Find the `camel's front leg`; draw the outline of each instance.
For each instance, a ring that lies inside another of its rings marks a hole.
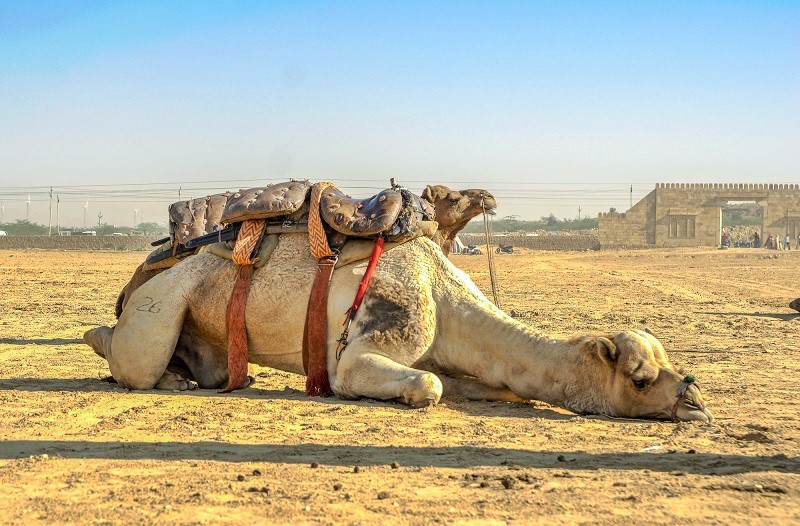
[[[442,383],[435,374],[404,366],[382,355],[371,352],[356,353],[354,349],[349,349],[343,355],[336,370],[336,378],[332,387],[337,396],[348,399],[366,397],[384,400],[398,400],[412,407],[422,407],[437,404],[442,394]]]
[[[452,377],[444,375],[438,375],[444,386],[444,397],[450,397],[452,396],[461,397],[468,400],[489,401],[522,402],[526,401],[507,388],[502,388],[492,387],[483,383],[479,380],[465,377]]]

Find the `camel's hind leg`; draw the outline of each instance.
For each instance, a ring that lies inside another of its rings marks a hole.
[[[101,326],[86,332],[83,337],[85,343],[91,347],[96,354],[106,359],[111,355],[111,345],[114,329],[106,326]],[[169,371],[165,371],[154,385],[153,389],[174,390],[187,390],[195,388],[194,384],[180,375]],[[113,381],[118,381],[115,377]]]
[[[369,397],[384,400],[398,400],[413,407],[421,407],[437,404],[442,394],[442,383],[435,374],[404,366],[382,355],[370,352],[357,354],[345,352],[337,368],[336,379],[332,387],[336,395],[345,398]]]
[[[108,330],[96,329],[97,333],[87,338],[87,342],[92,339],[103,341],[103,355],[108,362],[111,374],[121,386],[131,389],[151,389],[156,388],[179,389],[186,387],[170,373],[164,378],[167,367],[174,352],[188,309],[187,290],[192,284],[180,281],[192,276],[185,272],[178,281],[173,275],[176,269],[170,269],[147,282],[134,291],[110,337],[110,346]]]

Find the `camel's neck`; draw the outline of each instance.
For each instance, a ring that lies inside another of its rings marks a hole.
[[[596,377],[597,371],[592,362],[578,344],[551,339],[538,334],[522,323],[515,320],[496,308],[477,289],[467,294],[456,294],[440,304],[439,327],[435,359],[448,370],[457,370],[480,379],[485,383],[495,387],[507,387],[522,398],[540,400],[578,412],[609,412],[604,382]]]

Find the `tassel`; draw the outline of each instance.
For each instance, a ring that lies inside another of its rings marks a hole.
[[[304,332],[302,353],[304,370],[307,376],[306,391],[307,396],[320,396],[327,397],[333,394],[329,381],[327,369],[327,318],[326,314],[328,299],[329,288],[336,260],[336,256],[320,258],[317,271],[308,304]]]

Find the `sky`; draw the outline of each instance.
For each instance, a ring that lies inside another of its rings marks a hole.
[[[800,178],[800,2],[763,1],[691,2],[404,1],[180,2],[5,1],[0,2],[0,211],[3,221],[22,219],[48,224],[51,186],[58,199],[59,222],[64,225],[96,224],[100,213],[104,223],[130,226],[135,221],[166,221],[169,202],[231,189],[253,187],[294,178],[332,181],[355,195],[366,196],[388,186],[390,177],[416,191],[427,183],[490,190],[497,198],[501,214],[533,219],[554,213],[559,217],[591,216],[613,207],[623,211],[662,182],[798,183]]]

